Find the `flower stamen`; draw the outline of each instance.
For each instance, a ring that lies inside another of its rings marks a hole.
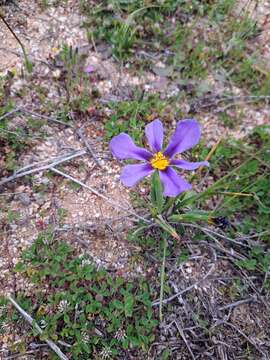
[[[150,161],[151,165],[154,169],[163,170],[165,170],[169,165],[169,160],[161,153],[163,152],[157,152],[152,158]]]

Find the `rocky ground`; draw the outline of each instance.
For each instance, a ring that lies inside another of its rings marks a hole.
[[[14,294],[27,287],[31,294],[32,286],[22,276],[11,271],[18,260],[22,251],[32,243],[39,232],[49,225],[53,226],[61,238],[76,247],[79,254],[89,254],[97,264],[122,274],[132,276],[145,273],[147,269],[140,260],[130,261],[140,249],[126,240],[126,234],[135,217],[129,190],[123,187],[118,180],[121,164],[115,162],[109,152],[107,142],[103,141],[104,129],[102,114],[95,109],[97,103],[90,105],[83,117],[77,114],[69,114],[75,125],[55,123],[55,110],[60,106],[64,90],[59,85],[63,71],[62,60],[57,57],[63,43],[78,49],[80,57],[76,71],[83,71],[91,65],[90,86],[94,85],[100,95],[99,101],[104,113],[111,111],[105,104],[111,100],[117,101],[130,98],[133,89],[139,87],[149,93],[160,93],[165,98],[180,90],[173,82],[149,71],[139,75],[125,67],[120,67],[109,54],[106,47],[98,47],[88,42],[86,31],[81,27],[84,17],[79,10],[78,1],[69,0],[64,4],[43,9],[37,1],[22,0],[5,5],[5,17],[25,46],[30,60],[34,65],[33,73],[21,75],[24,69],[22,52],[17,42],[4,23],[0,21],[0,74],[5,75],[9,71],[15,75],[8,90],[10,98],[15,102],[17,110],[10,119],[9,131],[15,131],[17,127],[27,123],[28,115],[37,118],[33,113],[45,116],[42,131],[47,137],[34,136],[28,149],[18,155],[17,161],[21,168],[36,164],[32,169],[45,165],[52,165],[56,160],[81,152],[72,162],[67,161],[62,175],[51,170],[33,171],[29,182],[20,179],[8,182],[2,187],[0,217],[1,230],[0,239],[0,295]],[[236,127],[230,128],[218,121],[218,115],[223,109],[218,107],[211,113],[202,109],[200,116],[203,138],[210,150],[213,144],[229,136],[242,138],[257,125],[269,124],[270,114],[269,102],[260,108],[244,101],[241,110],[241,121]],[[208,253],[202,245],[195,256],[172,275],[178,288],[200,279],[202,270],[206,274],[212,265],[211,277],[220,277],[225,268],[230,272],[230,265],[225,261],[216,263],[215,254]],[[231,321],[235,326],[248,327],[249,334],[259,337],[259,329],[269,327],[266,318],[259,317],[259,304],[248,303],[232,308]],[[261,30],[255,44],[266,67],[270,62],[270,7],[267,1],[260,1],[258,6],[251,7],[252,16],[256,17]],[[206,281],[200,289],[203,298],[206,293],[213,292],[213,297],[217,296],[215,287]],[[219,342],[220,359],[226,359],[226,345],[217,337],[214,341]],[[15,337],[8,330],[0,342],[5,349],[7,343]],[[208,78],[219,94],[223,92],[221,84],[214,79]],[[50,104],[51,110],[48,115],[43,104],[44,96]],[[77,179],[90,188],[82,188],[67,176]],[[183,113],[188,115],[190,105],[182,103]],[[7,170],[1,169],[2,180],[11,175]],[[146,189],[142,185],[137,189],[143,197]],[[260,342],[267,345],[268,339],[262,335]],[[235,94],[243,95],[242,90],[235,88]],[[172,326],[171,331],[175,337],[177,327]],[[182,280],[177,276],[177,271],[181,272]],[[103,196],[96,196],[93,189]],[[168,336],[164,329],[163,337]],[[232,114],[239,110],[232,109]],[[184,303],[180,296],[179,303]],[[226,331],[232,330],[229,325]],[[183,312],[188,310],[183,306]]]

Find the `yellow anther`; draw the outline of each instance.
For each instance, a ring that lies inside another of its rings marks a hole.
[[[169,160],[160,152],[159,152],[155,154],[154,155],[150,161],[151,165],[154,169],[163,170],[164,170],[168,167],[169,163]]]

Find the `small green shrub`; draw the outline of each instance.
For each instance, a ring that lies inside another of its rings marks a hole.
[[[50,337],[55,341],[62,340],[72,345],[70,352],[72,359],[90,359],[107,350],[112,356],[119,354],[128,349],[135,353],[139,351],[146,351],[151,342],[155,339],[155,330],[157,323],[151,306],[150,291],[149,286],[145,280],[135,280],[129,281],[121,277],[113,277],[105,269],[97,269],[91,260],[86,257],[76,257],[74,252],[67,244],[54,240],[52,234],[48,232],[40,234],[34,245],[23,253],[21,262],[16,266],[16,270],[25,274],[33,283],[38,285],[34,298],[30,299],[26,298],[28,302],[26,309],[43,328],[44,332],[42,338]]]

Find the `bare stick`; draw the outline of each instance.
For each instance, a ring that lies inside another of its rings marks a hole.
[[[31,350],[33,351],[28,351],[23,353],[19,353],[3,358],[6,360],[11,360],[16,359],[22,357],[24,357],[28,355],[33,355],[37,353],[37,351],[40,351],[38,350]],[[45,345],[46,347],[48,346],[46,345]]]
[[[99,192],[93,188],[87,185],[65,173],[53,167],[79,156],[86,154],[86,148],[74,154],[68,156],[55,161],[53,163],[29,170],[22,172],[18,172],[11,176],[0,181],[0,186],[5,184],[18,178],[34,173],[46,170],[51,170],[58,174],[63,176],[89,190],[96,195],[107,201],[109,203],[114,207],[122,210],[137,218],[138,219],[143,221],[147,223],[152,223],[149,220],[137,214],[131,210],[115,202]]]
[[[227,305],[218,308],[219,311],[224,310],[230,309],[238,306],[244,304],[251,302],[253,302],[256,300],[252,297],[249,298],[237,301]]]
[[[230,108],[233,107],[235,107],[245,104],[253,103],[257,101],[257,99],[252,99],[248,100],[239,102],[234,102],[227,105],[223,107],[215,109],[214,111],[213,109],[213,113],[217,113],[224,112]]]
[[[45,115],[39,114],[35,112],[29,110],[23,107],[19,108],[19,111],[26,113],[35,117],[36,117],[47,120],[48,121],[63,125],[63,126],[68,127],[73,127],[73,126],[69,124],[56,119]]]
[[[130,214],[137,218],[137,219],[142,220],[147,223],[152,223],[149,220],[137,214],[131,210],[123,206],[107,197],[93,188],[85,184],[79,180],[57,169],[53,167],[50,167],[50,171],[51,170],[60,175],[70,180],[87,189],[97,196],[103,199],[110,204],[115,208],[117,208]]]
[[[19,108],[16,108],[6,113],[0,117],[0,121],[6,118],[7,117],[8,117],[15,113],[19,111]]]
[[[214,240],[215,244],[210,243],[205,241],[201,241],[202,244],[205,244],[211,247],[212,248],[222,252],[228,255],[229,256],[239,260],[246,260],[246,257],[243,256],[237,252],[233,249],[229,250],[224,247],[220,243],[217,238],[216,238],[210,233],[206,231],[203,231],[205,234],[206,235],[213,240]]]
[[[75,158],[79,156],[85,155],[86,151],[86,149],[84,149],[77,152],[55,161],[53,163],[46,165],[22,172],[18,172],[13,175],[10,176],[10,177],[2,179],[0,182],[0,186],[1,186],[7,183],[16,179],[30,174],[35,173],[46,170],[48,170],[55,166],[67,161]]]
[[[102,168],[102,166],[99,160],[96,156],[89,143],[89,142],[84,134],[82,129],[81,128],[76,131],[76,132],[78,136],[84,143],[87,149],[93,158],[97,165],[101,168]]]
[[[209,102],[205,104],[200,104],[200,102],[198,101],[193,102],[192,105],[198,107],[199,109],[208,108],[213,106],[217,106],[220,102],[233,101],[232,106],[234,105],[236,100],[239,100],[245,102],[246,100],[249,101],[255,102],[259,100],[264,100],[266,103],[270,98],[270,96],[258,95],[259,96],[253,95],[249,95],[245,96],[241,95],[239,96],[227,96],[221,97],[215,96],[205,97],[201,100],[209,100]]]
[[[18,107],[14,109],[0,117],[0,121],[1,120],[17,112],[27,113],[28,114],[34,117],[37,117],[46,120],[50,122],[54,122],[55,123],[60,124],[66,127],[73,127],[72,125],[61,121],[52,117],[40,114],[37,113],[29,110],[23,107]]]
[[[65,154],[50,158],[46,159],[36,162],[29,164],[16,170],[15,169],[15,174],[17,174],[23,172],[32,168],[37,168],[41,166],[43,166],[48,163],[51,164],[55,163],[56,162],[64,160],[64,161],[69,160],[71,159],[69,158],[75,156],[73,157],[80,156],[86,154],[86,150],[84,147],[83,149],[77,150],[75,150],[69,153],[65,153]]]
[[[174,322],[177,328],[180,335],[184,341],[185,344],[193,360],[195,360],[196,359],[192,351],[190,346],[189,345],[184,333],[183,329],[182,329],[179,324],[175,319]]]
[[[184,223],[181,225],[190,227],[195,228],[196,228],[204,232],[210,233],[220,238],[228,241],[240,246],[246,247],[250,247],[249,246],[241,242],[234,239],[228,237],[210,229],[205,227],[200,226],[195,224],[188,223]]]
[[[270,230],[267,230],[263,231],[259,233],[251,235],[246,236],[244,235],[237,238],[236,239],[240,241],[243,240],[248,240],[254,238],[258,238],[265,235],[270,234]],[[262,244],[259,245],[262,246]]]
[[[20,313],[27,322],[37,330],[39,334],[43,334],[43,333],[42,329],[38,326],[32,317],[20,307],[18,303],[9,295],[8,294],[7,298]],[[65,360],[69,360],[68,358],[52,340],[46,339],[45,340],[45,341],[52,350],[58,355],[60,359]]]

